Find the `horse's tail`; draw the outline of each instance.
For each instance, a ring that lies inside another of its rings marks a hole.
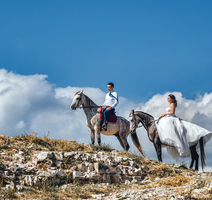
[[[204,172],[204,166],[206,165],[205,160],[204,144],[203,143],[203,137],[201,137],[199,141],[200,147],[201,161],[202,169]]]
[[[143,156],[144,156],[144,154],[141,148],[141,146],[137,136],[137,133],[135,132],[133,133],[131,133],[131,137],[134,144]]]

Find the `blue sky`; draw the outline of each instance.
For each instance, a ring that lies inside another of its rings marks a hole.
[[[211,83],[212,61],[211,57],[212,53],[212,1],[143,1],[139,0],[131,1],[122,0],[112,1],[87,0],[73,1],[57,1],[53,0],[49,1],[8,0],[6,1],[0,0],[0,26],[1,30],[0,45],[1,68],[25,75],[34,74],[48,74],[48,81],[59,87],[73,86],[86,87],[97,87],[105,91],[107,82],[113,81],[116,89],[120,95],[136,102],[147,100],[156,93],[163,93],[169,91],[180,91],[185,97],[194,99],[197,93],[203,94],[212,91]]]
[[[35,131],[40,136],[45,136],[49,133],[51,138],[69,139],[88,144],[90,140],[88,129],[85,124],[85,116],[82,110],[71,111],[69,107],[75,93],[83,89],[87,95],[99,105],[103,103],[107,87],[107,82],[115,82],[115,89],[118,93],[120,98],[117,114],[128,118],[131,109],[142,110],[151,114],[155,117],[159,117],[168,105],[167,96],[171,91],[175,94],[178,100],[177,116],[212,131],[212,89],[211,85],[212,63],[212,1],[207,0],[201,1],[194,0],[176,1],[165,0],[161,1],[151,0],[146,1],[138,0],[129,1],[123,0],[108,1],[92,0],[41,0],[32,1],[26,0],[0,0],[0,133],[12,136]],[[157,159],[154,148],[145,131],[142,127],[137,133],[144,151],[149,158]],[[212,157],[211,140],[206,147],[206,152],[208,171],[212,171]],[[102,136],[103,143],[109,143],[114,148],[122,150],[117,140],[108,136]],[[164,162],[173,163],[173,159],[163,150]],[[131,152],[136,150],[130,138]]]

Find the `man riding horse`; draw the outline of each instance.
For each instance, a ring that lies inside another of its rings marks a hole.
[[[109,117],[115,114],[114,111],[115,113],[115,108],[118,104],[118,97],[117,93],[113,90],[114,86],[114,84],[110,82],[111,83],[108,83],[107,87],[109,92],[106,94],[105,101],[101,106],[105,108],[103,112],[104,120],[104,124],[102,125],[102,129],[106,129],[104,130],[107,131],[107,125]]]

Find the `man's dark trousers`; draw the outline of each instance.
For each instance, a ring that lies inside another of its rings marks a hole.
[[[109,123],[108,122],[109,117],[113,115],[114,115],[114,113],[115,109],[113,108],[110,110],[105,110],[103,114],[104,114],[105,124]]]

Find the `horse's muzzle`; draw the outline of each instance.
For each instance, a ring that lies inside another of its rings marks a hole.
[[[72,110],[76,110],[76,107],[73,105],[70,106],[70,107]]]

